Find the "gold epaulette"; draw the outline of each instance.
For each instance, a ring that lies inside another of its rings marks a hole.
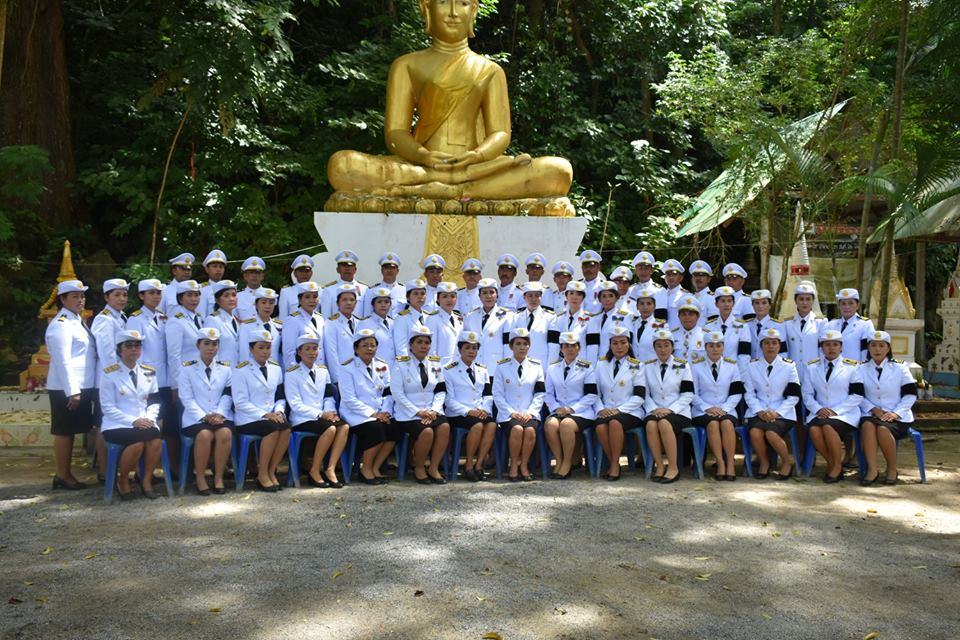
[[[223,360],[219,360],[216,362],[222,366],[227,367],[229,367],[231,362]]]
[[[407,308],[402,310],[396,315],[403,316],[409,315],[411,309]]]
[[[657,360],[657,358],[653,358],[655,359],[651,359],[644,362],[644,364],[652,364],[656,362]]]
[[[249,361],[244,361],[240,363],[239,363],[236,368],[240,369],[249,365]]]
[[[101,312],[100,315],[106,316],[110,316],[111,315],[108,308],[104,308]]]
[[[247,318],[249,319],[242,320],[241,323],[244,324],[250,324],[254,323],[256,319],[254,318]]]
[[[174,317],[177,318],[183,318],[185,317],[183,313],[181,312],[177,312]]]
[[[697,356],[692,361],[693,364],[697,364],[704,361],[706,359],[705,358]]]
[[[137,309],[130,314],[131,317],[135,317],[141,315],[142,315],[142,311],[139,309]]]
[[[724,357],[723,360],[730,363],[735,364],[736,364],[737,361],[735,359],[727,357]]]
[[[442,359],[438,356],[432,355],[428,355],[427,358],[428,360],[436,362],[438,362]]]
[[[104,373],[111,373],[118,370],[120,368],[118,364],[113,364],[103,369]]]
[[[189,360],[191,361],[183,361],[182,364],[183,367],[188,367],[193,365],[197,363],[197,361],[193,360]]]
[[[326,288],[337,284],[338,282],[339,281],[335,280],[322,285],[324,289],[325,288]]]
[[[808,365],[812,365],[816,364],[820,362],[820,358],[816,358],[807,362]]]
[[[279,363],[271,359],[268,359],[268,364],[273,364],[271,365],[279,366]]]
[[[299,364],[294,364],[292,365],[286,369],[286,372],[292,372],[299,368]]]
[[[399,355],[401,356],[396,356],[396,360],[399,362],[405,362],[410,360],[410,357],[405,355]]]
[[[847,358],[843,358],[843,362],[847,363],[845,364],[855,365],[859,364],[859,362],[855,360]]]
[[[684,359],[680,358],[674,358],[674,362],[683,365],[681,364],[685,364],[688,362]]]
[[[590,361],[582,360],[579,359],[575,362],[577,362],[577,364],[583,367],[587,367],[591,366],[592,363]]]
[[[300,316],[301,314],[302,313],[298,310],[295,311],[290,313],[289,316],[291,317]]]
[[[342,363],[342,365],[346,365],[350,364],[353,360],[352,356],[351,358],[350,358]]]
[[[628,356],[627,359],[629,363],[634,364],[641,364],[641,362],[637,359],[631,356]]]
[[[141,363],[141,368],[147,371],[154,372],[156,371],[156,369],[150,365],[145,364]]]
[[[510,358],[504,358],[502,359],[497,361],[497,364],[503,364],[510,361],[512,359]]]
[[[338,311],[337,313],[335,313],[329,317],[329,320],[335,320],[340,317],[340,315]]]
[[[787,357],[781,357],[782,361],[793,364],[795,362],[791,359]]]

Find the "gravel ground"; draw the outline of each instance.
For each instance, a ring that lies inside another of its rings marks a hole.
[[[338,638],[520,639],[627,638],[865,638],[928,639],[957,637],[957,586],[960,575],[960,435],[940,435],[926,445],[929,485],[919,485],[913,456],[905,446],[901,469],[907,482],[895,487],[860,488],[853,480],[829,487],[816,480],[715,482],[690,479],[662,487],[633,474],[616,484],[579,478],[564,482],[453,484],[437,487],[395,482],[383,487],[352,485],[342,490],[288,489],[279,494],[235,493],[103,505],[99,491],[49,492],[50,459],[7,450],[0,454],[0,638]]]

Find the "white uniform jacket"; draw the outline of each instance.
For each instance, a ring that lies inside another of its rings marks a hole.
[[[692,294],[682,286],[678,285],[672,289],[664,288],[657,292],[655,296],[656,305],[655,316],[666,321],[667,327],[673,330],[680,327],[678,307],[682,304],[684,300]],[[699,318],[705,317],[702,310]]]
[[[788,339],[785,326],[768,315],[762,319],[753,318],[744,322],[744,326],[740,333],[741,344],[738,350],[738,360],[744,370],[753,358],[763,358],[760,346],[761,332],[772,328],[778,330],[782,338],[780,351],[784,356],[788,355]],[[745,353],[749,350],[749,354]]]
[[[145,305],[129,314],[125,328],[129,330],[136,330],[143,336],[140,363],[153,367],[156,371],[158,385],[162,388],[170,386],[168,378],[165,335],[165,327],[167,320],[158,310],[152,311]]]
[[[282,353],[282,361],[285,367],[291,366],[296,363],[295,357],[298,337],[308,328],[319,337],[321,346],[326,344],[325,334],[326,330],[326,322],[316,310],[311,315],[302,308],[297,308],[283,323],[281,329]],[[317,363],[326,365],[325,349],[321,348]]]
[[[178,396],[183,408],[181,423],[182,427],[187,427],[201,423],[206,415],[213,413],[219,414],[227,420],[233,420],[232,383],[233,371],[231,362],[224,360],[213,360],[210,365],[210,377],[206,375],[206,365],[201,361],[189,361],[184,363],[179,372],[179,385]]]
[[[582,307],[587,313],[594,314],[599,312],[603,307],[598,299],[598,293],[597,288],[601,282],[605,282],[606,278],[601,272],[597,277],[590,281],[580,278],[586,287],[585,296]]]
[[[200,295],[201,293],[200,303],[197,309],[197,313],[203,317],[206,317],[213,313],[213,309],[216,301],[213,292],[213,285],[215,283],[208,280],[200,284]]]
[[[493,394],[496,411],[496,422],[500,423],[509,421],[512,413],[528,413],[535,419],[540,420],[540,413],[543,406],[545,394],[545,378],[543,368],[540,361],[528,357],[521,363],[511,356],[499,361],[494,375]]]
[[[641,418],[645,415],[644,404],[647,393],[643,362],[628,356],[618,361],[613,358],[609,359],[604,357],[597,362],[596,369],[596,377],[598,389],[598,398],[595,405],[597,411],[604,409],[612,409]]]
[[[873,409],[877,408],[897,414],[901,423],[912,423],[914,419],[912,408],[917,399],[917,385],[906,363],[898,360],[889,359],[878,369],[872,359],[859,365],[861,379],[864,389],[864,397],[860,407],[862,417],[870,416]]]
[[[301,362],[287,368],[284,380],[284,390],[289,412],[289,420],[292,426],[296,426],[308,422],[316,420],[325,412],[336,412],[336,404],[333,385],[327,367],[315,363],[311,369]]]
[[[569,407],[575,416],[591,420],[596,417],[596,405],[599,393],[596,370],[592,362],[578,359],[568,364],[563,359],[548,366],[545,376],[546,380],[546,389],[545,402],[549,411],[553,412],[562,407]]]
[[[255,295],[266,287],[262,286],[255,289],[246,288],[238,292],[237,297],[237,306],[234,314],[239,320],[244,321],[252,318],[256,318],[257,314],[255,306]]]
[[[498,293],[497,304],[511,311],[516,311],[526,307],[522,295],[522,293],[517,284],[514,282],[504,286],[498,285]]]
[[[95,385],[97,361],[95,342],[93,336],[86,327],[81,317],[63,308],[48,325],[45,335],[45,343],[50,354],[50,362],[47,383],[48,389],[63,391],[67,397],[79,394],[82,389],[92,389]]]
[[[436,313],[425,317],[425,323],[432,333],[430,354],[438,356],[443,364],[448,363],[458,357],[457,340],[463,327],[463,319],[455,309],[451,315],[442,309],[438,309]]]
[[[709,318],[720,314],[715,303],[715,293],[707,287],[692,294],[696,300],[701,309],[698,324],[703,327]]]
[[[633,325],[634,317],[625,309],[618,309],[616,306],[607,311],[601,311],[591,316],[586,331],[586,340],[587,344],[586,359],[597,363],[600,357],[606,354],[609,349],[610,332],[617,326],[621,326],[630,331],[629,340],[632,344],[633,338]]]
[[[781,418],[792,421],[796,419],[796,407],[801,397],[799,373],[792,359],[778,355],[770,364],[763,358],[752,358],[745,371],[743,380],[746,391],[744,398],[747,404],[746,418],[754,417],[761,411],[770,410],[779,414]]]
[[[177,303],[177,296],[178,280],[172,279],[163,289],[161,293],[161,300],[158,309],[164,315],[171,317],[178,311],[180,311],[180,307]]]
[[[478,353],[477,360],[486,366],[488,370],[495,373],[498,361],[511,355],[508,345],[509,331],[513,317],[513,312],[496,304],[489,312],[485,313],[481,307],[470,312],[464,319],[464,330],[477,332],[480,336],[480,348]]]
[[[530,329],[530,349],[527,356],[547,363],[552,355],[555,359],[559,351],[558,341],[559,334],[552,333],[550,327],[555,317],[553,313],[541,307],[539,307],[532,312],[527,308],[517,311],[509,328],[505,326],[503,330],[507,335],[507,343],[509,343],[509,332],[514,328],[521,327]],[[532,314],[533,322],[529,322]]]
[[[418,420],[417,412],[426,409],[432,410],[442,415],[446,392],[440,357],[428,355],[422,362],[411,356],[398,356],[393,366],[390,386],[394,404],[395,419],[401,422]],[[427,375],[427,385],[422,385],[420,370],[421,364]]]
[[[735,318],[732,314],[723,321],[719,315],[708,320],[703,326],[703,332],[706,333],[713,331],[717,331],[722,333],[724,337],[724,356],[735,360],[741,353],[740,341],[746,330],[745,325],[741,319]],[[744,355],[748,355],[747,346],[743,347]]]
[[[820,356],[819,336],[825,327],[827,321],[823,316],[817,316],[812,311],[806,318],[802,319],[796,314],[790,319],[783,321],[788,356],[795,362],[802,382],[805,367],[807,362]],[[764,326],[768,326],[765,321]]]
[[[402,310],[406,302],[405,287],[397,282],[390,284],[381,282],[367,289],[357,307],[355,315],[358,314],[365,317],[371,317],[375,315],[373,308],[373,303],[374,291],[379,288],[385,288],[390,290],[390,296],[393,302],[387,313],[388,317],[394,318],[400,310]]]
[[[647,414],[658,408],[669,408],[673,413],[691,418],[691,406],[694,394],[694,387],[690,368],[686,360],[671,356],[666,363],[661,363],[659,359],[645,362],[643,367],[646,392],[644,407]],[[661,378],[661,364],[667,364],[663,377]]]
[[[176,389],[178,384],[178,373],[184,361],[200,359],[197,342],[203,336],[202,329],[202,322],[199,315],[188,311],[180,306],[178,311],[165,324],[165,338],[167,361],[168,382],[171,389]]]
[[[444,405],[444,415],[464,417],[471,410],[480,409],[492,416],[493,409],[492,382],[487,367],[475,361],[469,368],[459,357],[443,367],[443,374],[446,390]],[[468,370],[473,370],[474,380],[470,379]]]
[[[407,307],[398,313],[393,323],[393,343],[397,356],[409,354],[409,340],[412,327],[417,324],[426,325],[426,320],[430,312],[423,308],[420,312],[411,307]]]
[[[125,314],[119,312],[108,306],[95,316],[91,325],[91,332],[95,338],[97,358],[97,387],[102,376],[103,369],[117,362],[116,347],[114,340],[115,334],[125,328],[126,318]]]
[[[690,361],[694,359],[706,357],[704,342],[704,330],[699,326],[695,326],[688,331],[681,326],[672,330],[674,338],[674,355],[684,360]]]
[[[238,362],[250,359],[250,342],[256,342],[257,335],[251,335],[255,332],[269,331],[273,338],[270,359],[280,363],[281,357],[281,333],[284,325],[283,321],[273,317],[265,323],[258,317],[241,321],[238,342]]]
[[[103,415],[100,431],[123,428],[133,428],[133,422],[141,417],[154,421],[154,428],[159,429],[156,422],[159,415],[160,403],[155,370],[138,362],[132,370],[121,363],[116,363],[105,368],[99,391],[100,402]],[[131,371],[135,374],[136,383],[130,375]]]
[[[203,327],[208,328],[214,328],[219,330],[220,334],[217,358],[231,363],[235,363],[247,358],[249,346],[244,344],[242,348],[239,341],[240,321],[222,309],[218,309],[204,320]]]
[[[807,413],[806,417],[807,423],[816,418],[816,413],[823,407],[831,409],[838,415],[832,416],[856,428],[859,424],[860,414],[860,405],[863,400],[864,386],[860,377],[859,362],[839,356],[833,363],[833,370],[829,380],[825,380],[829,364],[823,357],[808,362],[801,376],[801,384],[802,396]]]
[[[479,286],[469,290],[465,287],[460,287],[457,292],[457,300],[455,308],[462,316],[476,308],[482,306],[479,295]]]
[[[580,356],[586,359],[587,349],[587,332],[586,330],[590,320],[590,316],[582,310],[574,314],[569,313],[569,309],[563,308],[558,315],[556,313],[550,324],[548,335],[556,335],[557,339],[555,353],[551,349],[552,361],[560,359],[559,346],[559,335],[564,332],[570,332],[577,333],[579,337],[580,349]]]
[[[642,362],[655,358],[656,354],[653,346],[655,330],[666,328],[666,325],[658,321],[652,314],[646,319],[639,316],[634,317],[633,340],[633,349],[635,357]]]
[[[356,330],[369,329],[375,332],[378,344],[376,353],[376,357],[387,362],[391,362],[395,359],[396,355],[393,336],[393,328],[395,321],[392,317],[382,318],[374,314],[361,321]],[[334,364],[340,365],[346,358],[346,357]],[[350,354],[354,353],[351,346]]]
[[[739,366],[734,358],[722,357],[715,363],[708,358],[695,360],[691,366],[691,372],[694,384],[694,396],[692,402],[692,416],[704,415],[707,408],[721,407],[727,415],[736,416],[736,409],[745,391]],[[716,365],[717,379],[713,378],[713,369]]]
[[[235,424],[239,426],[261,421],[267,413],[284,411],[286,406],[283,387],[283,373],[277,361],[269,360],[265,365],[267,376],[263,375],[260,365],[251,359],[239,363],[233,371],[232,380],[232,394],[235,412]]]
[[[354,356],[353,345],[354,333],[358,330],[363,319],[355,316],[348,318],[339,313],[334,313],[325,323],[321,344],[324,357],[322,362],[318,359],[319,364],[326,362],[332,365],[341,363]],[[329,370],[329,376],[334,384],[339,382],[339,367],[333,366]],[[288,368],[296,363],[287,363]],[[351,329],[351,319],[353,328]]]
[[[825,329],[840,331],[842,335],[842,350],[841,355],[846,358],[861,361],[867,358],[868,341],[875,331],[874,324],[870,319],[855,313],[849,320],[845,320],[841,317],[827,322]]]
[[[348,282],[338,278],[337,280],[326,283],[320,293],[319,299],[320,303],[318,309],[324,317],[329,317],[338,312],[337,297],[339,285],[350,284],[357,288],[356,294],[358,307],[368,289],[366,284],[358,280]]]
[[[376,413],[384,412],[392,415],[394,406],[391,390],[391,376],[387,362],[379,358],[373,358],[369,366],[364,364],[360,358],[354,357],[340,365],[339,378],[340,403],[338,415],[351,426],[356,426],[373,420]]]

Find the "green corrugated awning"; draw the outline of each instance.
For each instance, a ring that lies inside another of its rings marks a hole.
[[[750,162],[738,160],[728,169],[723,171],[679,217],[684,224],[678,232],[679,237],[711,230],[735,216],[765,188],[775,173],[781,169],[785,160],[783,153],[779,148],[773,146],[763,152],[764,156],[768,153],[773,160],[772,170],[769,161],[758,154]],[[849,100],[845,100],[826,110],[812,114],[785,127],[782,134],[786,142],[803,147],[811,140],[821,120],[825,123],[842,110]]]

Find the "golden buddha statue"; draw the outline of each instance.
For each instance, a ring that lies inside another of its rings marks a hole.
[[[327,210],[459,213],[459,202],[464,203],[463,213],[537,213],[541,215],[573,215],[573,208],[565,197],[572,181],[572,167],[565,158],[504,155],[511,142],[511,122],[506,77],[502,68],[491,60],[470,50],[468,43],[479,8],[477,0],[419,0],[419,7],[432,41],[432,47],[398,57],[391,66],[388,79],[385,119],[385,139],[391,155],[372,155],[350,150],[337,151],[328,161],[328,179],[336,191],[327,204]],[[483,206],[466,208],[467,201],[497,201],[526,202],[528,206]]]

